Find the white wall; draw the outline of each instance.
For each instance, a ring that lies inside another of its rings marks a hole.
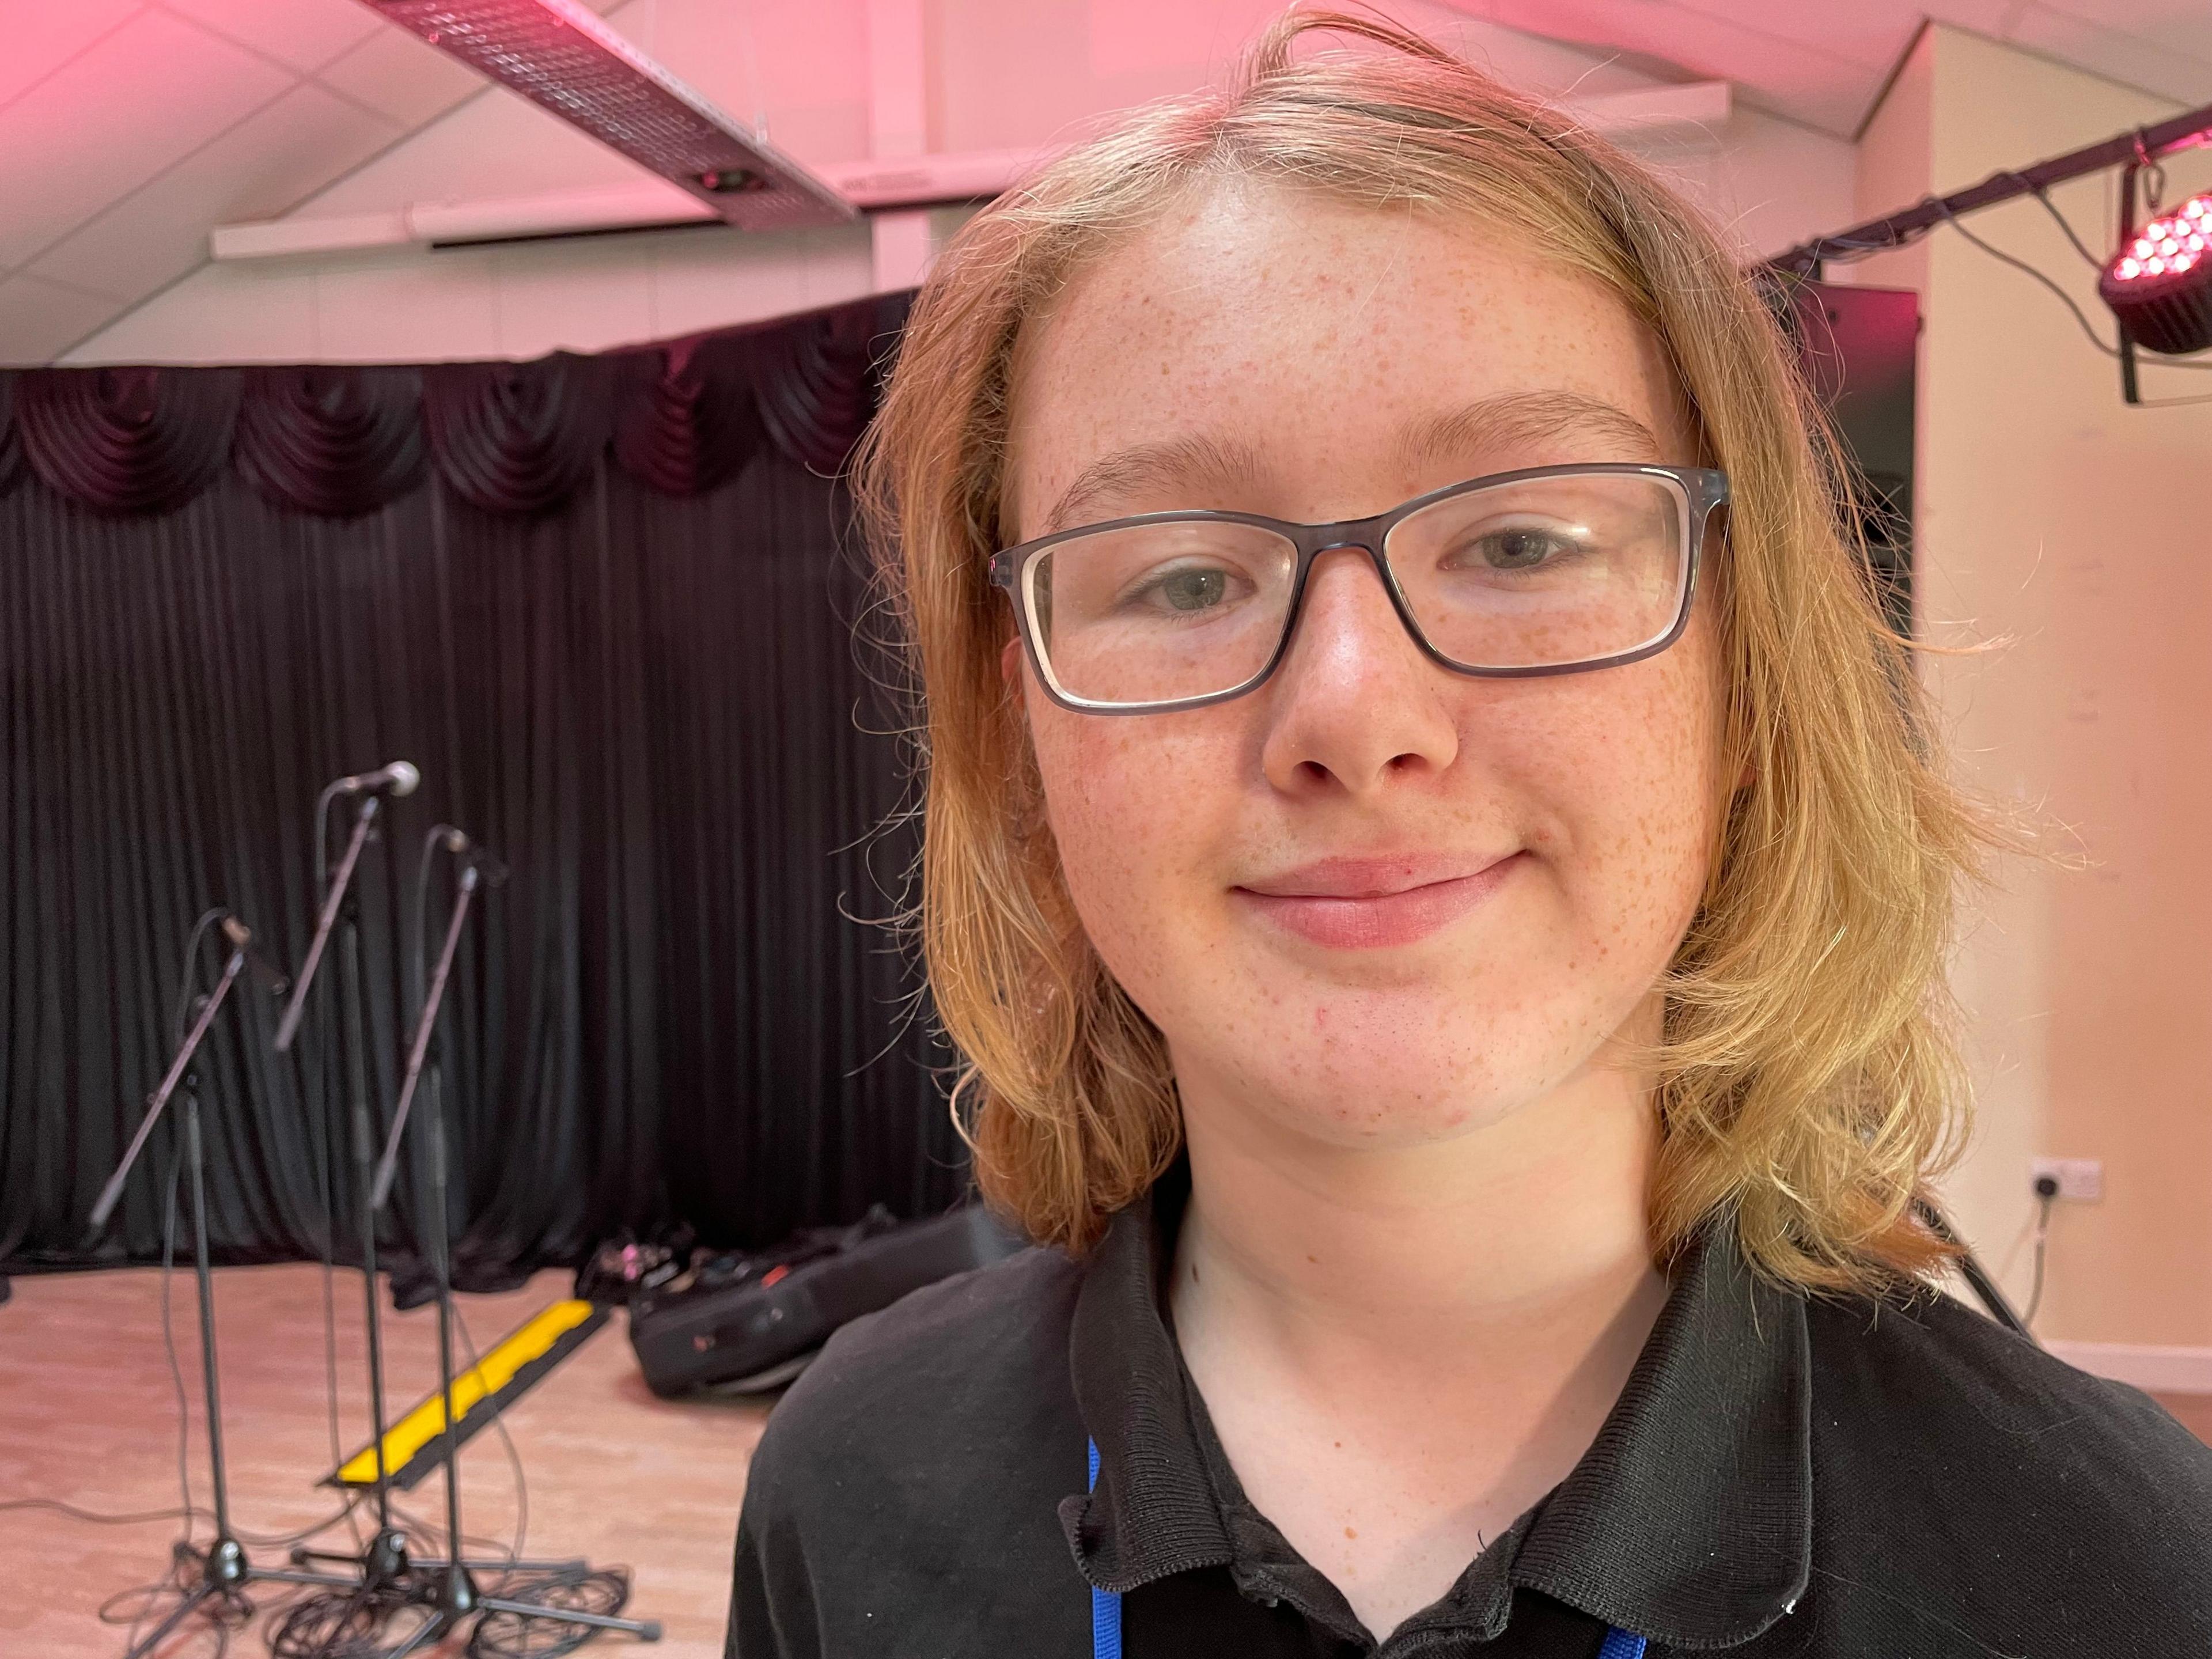
[[[1967,782],[1988,798],[2028,809],[2048,827],[2045,852],[2080,865],[2009,858],[1961,953],[1955,981],[1968,1010],[1980,1124],[1973,1151],[1949,1188],[1954,1212],[2019,1298],[2031,1279],[2029,1158],[2037,1154],[2092,1158],[2105,1164],[2106,1198],[2055,1210],[2042,1331],[2060,1340],[2194,1350],[2194,1387],[2212,1392],[2212,871],[2203,828],[2212,818],[2205,711],[2212,707],[2212,532],[2198,505],[2212,437],[2212,405],[2131,409],[2123,404],[2116,366],[2090,345],[2057,298],[1945,228],[1912,250],[1847,268],[1861,282],[1917,288],[1923,297],[1915,534],[1919,630],[1936,642],[1982,649],[1923,659]],[[1925,33],[1863,137],[1861,205],[1872,216],[2179,112],[2151,95],[1967,33],[1936,27]],[[2058,280],[2107,340],[2114,332],[2087,266],[2037,204],[2024,201],[1972,216],[1972,232]],[[2092,247],[2107,246],[2117,216],[2114,176],[2106,173],[2051,193]],[[2212,157],[2202,152],[2170,161],[2169,203],[2212,185]],[[2208,375],[2146,367],[2148,397],[2212,394]]]
[[[533,356],[555,349],[595,349],[826,305],[869,292],[874,279],[866,226],[763,237],[704,225],[679,230],[447,251],[393,250],[336,258],[207,264],[69,352],[65,362],[417,360]],[[1245,40],[1280,9],[1276,0],[904,0],[922,7],[929,148],[939,152],[1036,146],[1073,137],[1134,103],[1191,89],[1220,73]],[[872,0],[818,0],[804,7],[697,0],[633,0],[607,15],[616,27],[741,121],[764,120],[774,142],[811,163],[856,160],[870,153],[869,24]],[[635,176],[628,162],[516,97],[489,88],[295,210],[295,218],[390,210],[415,201],[474,200],[623,183]],[[1718,131],[1656,143],[1649,151],[1752,251],[1771,252],[1850,217],[1853,147],[1741,106]],[[1655,82],[1616,63],[1416,0],[1389,9],[1511,82],[1553,96],[1638,89]]]

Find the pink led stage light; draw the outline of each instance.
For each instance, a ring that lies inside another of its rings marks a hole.
[[[2178,210],[2154,217],[2107,263],[2100,282],[2100,294],[2136,343],[2150,350],[2172,355],[2194,353],[2212,344],[2212,191],[2191,198]]]

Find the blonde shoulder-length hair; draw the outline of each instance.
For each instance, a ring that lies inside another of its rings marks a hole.
[[[965,1059],[952,1098],[984,1196],[1038,1239],[1080,1251],[1170,1164],[1181,1143],[1178,1102],[1160,1034],[1100,962],[1071,908],[1024,725],[1000,670],[1012,619],[985,568],[1012,532],[1002,519],[1012,362],[1020,331],[1085,264],[1210,180],[1262,180],[1346,202],[1504,224],[1616,292],[1669,355],[1708,463],[1726,470],[1734,489],[1715,607],[1727,683],[1727,775],[1749,775],[1727,816],[1699,910],[1666,977],[1666,1035],[1654,1061],[1662,1138],[1648,1211],[1654,1257],[1662,1261],[1711,1219],[1732,1223],[1747,1257],[1771,1276],[1811,1289],[1869,1289],[1929,1271],[1946,1252],[1913,1213],[1921,1183],[1955,1148],[1964,1107],[1942,979],[1955,892],[1983,838],[1978,817],[1937,771],[1905,646],[1883,625],[1833,441],[1764,301],[1719,235],[1641,162],[1422,40],[1373,18],[1292,11],[1267,31],[1224,88],[1144,109],[1111,134],[1065,155],[974,217],[944,251],[915,304],[880,413],[855,466],[859,495],[924,696],[925,838],[915,918],[939,1017]],[[1293,40],[1316,28],[1365,39],[1365,49],[1294,58]]]

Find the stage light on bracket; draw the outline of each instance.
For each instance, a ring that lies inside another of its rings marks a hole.
[[[2194,197],[2173,211],[2160,215],[2141,228],[2107,264],[2100,279],[2099,293],[2137,346],[2167,356],[2186,355],[2212,348],[2212,191]]]

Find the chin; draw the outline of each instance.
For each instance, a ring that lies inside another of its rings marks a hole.
[[[1329,1143],[1382,1148],[1419,1146],[1481,1130],[1552,1090],[1585,1061],[1600,1040],[1596,1034],[1563,1047],[1557,1025],[1481,1024],[1467,1018],[1464,999],[1408,1009],[1405,997],[1340,994],[1316,1006],[1302,1033],[1287,1030],[1261,1050],[1218,1056],[1284,1126]]]
[[[1506,1118],[1535,1096],[1535,1091],[1499,1088],[1438,1091],[1431,1081],[1407,1079],[1370,1082],[1356,1092],[1300,1102],[1299,1127],[1314,1140],[1342,1147],[1382,1151],[1403,1150],[1439,1144],[1483,1130]]]
[[[1247,961],[1233,990],[1215,981],[1217,996],[1163,997],[1164,1023],[1177,1072],[1212,1073],[1282,1127],[1328,1143],[1376,1147],[1409,1146],[1452,1139],[1495,1124],[1602,1060],[1615,1033],[1636,1025],[1650,982],[1576,971],[1571,963],[1504,962],[1493,954],[1416,950],[1360,954],[1320,969],[1310,962],[1286,974],[1281,960]],[[1173,1009],[1236,1004],[1235,1018],[1179,1031]]]

